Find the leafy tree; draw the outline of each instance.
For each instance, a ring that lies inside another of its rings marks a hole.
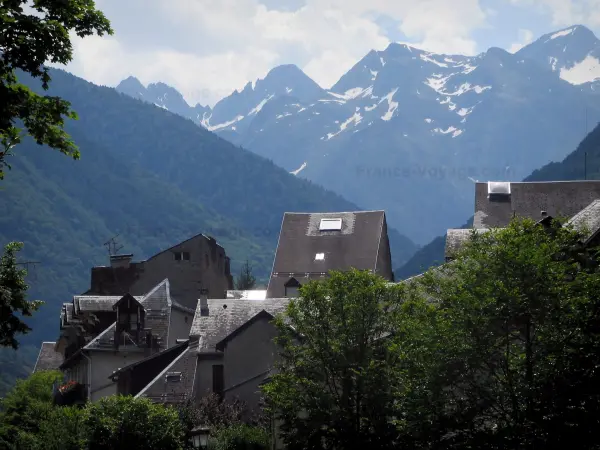
[[[251,426],[244,424],[236,424],[218,430],[210,439],[209,446],[210,450],[268,450],[270,442],[268,433],[263,429],[259,427]]]
[[[54,383],[62,379],[64,375],[57,371],[34,372],[29,378],[17,381],[15,386],[0,402],[0,448],[31,448],[38,444],[36,434],[39,426],[51,413],[53,409],[52,396]]]
[[[580,235],[572,229],[555,224],[548,229],[529,220],[515,220],[505,229],[473,235],[456,260],[440,269],[430,271],[417,282],[425,297],[436,299],[436,312],[430,330],[439,337],[418,348],[419,355],[413,354],[409,359],[423,366],[421,382],[424,387],[409,408],[414,417],[421,417],[421,432],[412,434],[421,440],[413,443],[412,448],[456,449],[461,448],[564,448],[574,441],[580,449],[596,448],[600,435],[600,376],[597,365],[600,348],[600,278],[594,253],[580,245]],[[434,398],[425,396],[426,391],[434,394]]]
[[[17,349],[19,344],[15,336],[19,334],[25,334],[31,331],[30,327],[23,322],[19,316],[30,316],[42,305],[42,301],[29,301],[25,298],[28,287],[25,281],[26,270],[18,267],[16,260],[16,253],[22,249],[22,243],[13,242],[8,244],[5,248],[4,253],[0,260],[0,346],[5,347],[10,347]]]
[[[152,403],[149,399],[137,399],[130,396],[113,396],[104,398],[97,402],[89,403],[86,408],[86,424],[88,431],[88,450],[106,450],[119,449],[142,450],[179,450],[185,447],[184,431],[176,409]]]
[[[253,288],[256,283],[256,279],[252,272],[252,267],[247,259],[240,271],[240,275],[236,281],[236,290],[249,290]]]
[[[212,430],[218,430],[225,427],[242,423],[243,415],[246,410],[246,405],[242,402],[238,400],[223,400],[217,395],[213,393],[202,397],[198,400],[193,399],[188,401],[179,408],[179,414],[186,433],[186,438],[191,438],[190,431],[197,426],[207,426]]]
[[[0,2],[0,179],[3,178],[5,166],[11,169],[6,160],[16,145],[22,141],[22,125],[28,134],[40,145],[44,144],[76,159],[80,156],[76,146],[64,129],[64,118],[77,119],[76,113],[70,109],[70,103],[58,97],[44,96],[35,93],[17,80],[17,70],[23,71],[32,77],[40,79],[43,89],[47,91],[51,79],[48,68],[44,66],[47,62],[65,64],[72,60],[73,51],[69,33],[73,32],[80,37],[86,37],[95,33],[99,35],[112,34],[109,22],[101,12],[95,9],[94,0],[34,0],[31,4],[24,0],[11,0]]]
[[[265,387],[266,399],[275,419],[281,422],[280,435],[289,450],[299,449],[394,448],[398,432],[394,421],[396,388],[398,377],[395,369],[398,363],[392,340],[388,339],[394,330],[390,306],[400,305],[401,289],[389,287],[383,279],[366,271],[353,270],[346,273],[332,272],[329,278],[323,281],[309,283],[300,289],[300,298],[291,301],[285,315],[276,319],[278,330],[277,341],[282,348],[277,372]]]
[[[34,450],[80,450],[86,447],[88,435],[86,424],[86,410],[78,407],[57,407],[52,408],[49,414],[39,425],[39,430],[36,436],[37,446]]]

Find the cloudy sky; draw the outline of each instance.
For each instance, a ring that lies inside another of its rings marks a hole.
[[[263,77],[272,67],[293,62],[326,89],[371,49],[383,50],[391,41],[406,42],[434,52],[476,54],[494,45],[513,51],[543,34],[574,24],[584,24],[600,36],[600,0],[96,0],[96,4],[111,20],[115,33],[113,37],[75,39],[75,59],[66,69],[95,83],[112,86],[132,74],[145,84],[161,81],[176,87],[190,103],[214,104],[219,99],[244,86],[248,81]]]

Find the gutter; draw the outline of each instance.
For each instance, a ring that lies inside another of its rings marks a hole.
[[[91,401],[91,388],[92,380],[91,376],[92,372],[91,367],[92,369],[92,361],[90,357],[88,356],[83,352],[81,354],[87,359],[88,363],[88,401],[92,402]]]

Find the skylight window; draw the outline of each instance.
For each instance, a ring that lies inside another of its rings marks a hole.
[[[342,226],[342,219],[340,218],[323,218],[320,222],[319,230],[322,231],[340,231]]]
[[[488,182],[488,195],[511,195],[511,186],[510,182]]]
[[[315,260],[320,261],[324,260],[325,256],[325,254],[323,253],[317,253],[315,256]]]

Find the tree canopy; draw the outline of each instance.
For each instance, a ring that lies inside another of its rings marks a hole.
[[[303,285],[298,299],[292,300],[286,314],[276,320],[281,348],[278,370],[264,389],[271,409],[281,424],[281,437],[290,449],[403,448],[442,450],[473,448],[500,449],[566,448],[575,441],[580,449],[597,449],[600,433],[600,375],[598,369],[600,350],[600,277],[596,249],[584,247],[580,233],[555,221],[550,226],[516,218],[507,228],[473,234],[454,261],[392,287],[374,275],[355,271],[332,274],[330,279]]]
[[[31,329],[27,324],[22,321],[20,316],[30,316],[42,305],[42,301],[27,301],[26,294],[28,287],[25,281],[25,277],[27,273],[25,269],[19,267],[16,258],[17,252],[22,249],[22,243],[13,242],[7,245],[0,260],[0,346],[5,347],[10,347],[17,349],[19,344],[16,338],[17,334],[23,334],[28,333]]]
[[[0,180],[4,175],[4,167],[11,168],[6,159],[23,137],[23,129],[40,145],[44,144],[76,159],[80,156],[78,148],[64,129],[64,118],[77,119],[76,113],[70,109],[70,103],[58,97],[39,95],[18,81],[18,70],[40,80],[43,89],[47,91],[51,79],[47,63],[66,64],[74,57],[70,34],[72,32],[79,37],[94,35],[112,34],[109,22],[101,12],[95,9],[94,0],[34,0],[30,2],[23,0],[10,0],[0,2]]]
[[[282,349],[278,370],[265,388],[267,401],[282,424],[282,435],[289,449],[394,448],[396,428],[392,420],[393,415],[396,357],[390,350],[389,333],[395,328],[388,311],[398,300],[398,289],[388,288],[383,279],[367,272],[353,270],[347,273],[333,272],[324,282],[312,282],[300,288],[300,298],[291,301],[285,317],[278,318],[276,322],[279,333],[278,342]]]

